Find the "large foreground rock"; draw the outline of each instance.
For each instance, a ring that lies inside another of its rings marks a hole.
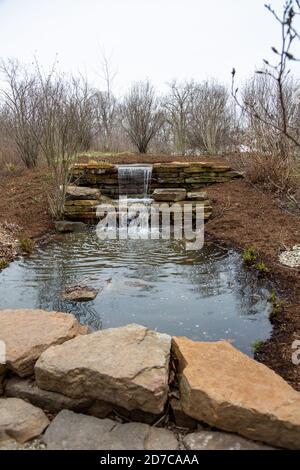
[[[208,450],[228,450],[232,451],[253,450],[271,450],[272,448],[249,440],[244,438],[237,435],[227,433],[223,432],[211,431],[201,431],[196,433],[188,434],[183,440],[184,445],[187,450],[195,451]]]
[[[4,441],[9,437],[14,439],[20,443],[26,442],[40,435],[49,424],[49,420],[41,409],[37,408],[30,404],[20,399],[14,398],[0,398],[0,441]]]
[[[268,443],[272,445],[292,449],[300,449],[300,394],[294,390],[280,377],[265,366],[251,359],[240,352],[226,342],[210,343],[194,342],[186,338],[173,338],[173,350],[179,364],[179,376],[181,400],[183,408],[186,414],[219,429],[240,434],[251,439]]]
[[[5,393],[7,397],[21,398],[36,406],[52,413],[56,413],[64,409],[68,409],[79,412],[88,410],[93,405],[93,401],[85,398],[79,399],[74,399],[58,393],[40,389],[32,379],[21,379],[17,377],[13,377],[6,382]]]
[[[48,428],[43,438],[48,450],[178,450],[178,444],[177,440],[173,433],[165,429],[153,428],[146,424],[136,423],[120,424],[109,419],[102,420],[92,417],[80,414],[76,414],[70,411],[64,410],[57,415]]]
[[[36,365],[35,370],[37,383],[40,388],[62,393],[74,398],[81,398],[85,397],[110,402],[130,410],[138,409],[155,414],[161,413],[167,400],[168,388],[169,362],[171,339],[168,335],[160,334],[138,325],[131,325],[124,327],[105,330],[79,337],[60,346],[51,347],[43,353]]]
[[[71,339],[78,335],[87,333],[87,327],[80,325],[73,315],[56,312],[48,312],[41,310],[27,310],[4,310],[0,311],[0,340],[4,341],[6,345],[6,353],[7,367],[15,372],[22,377],[32,375],[34,371],[34,365],[42,352],[52,345],[59,344]]]

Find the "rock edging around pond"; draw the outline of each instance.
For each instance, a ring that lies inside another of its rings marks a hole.
[[[210,343],[194,342],[185,338],[172,338],[137,325],[132,325],[90,333],[69,314],[28,310],[0,311],[0,339],[7,344],[7,362],[0,371],[3,382],[3,396],[0,403],[0,445],[10,437],[22,443],[46,431],[42,438],[48,448],[143,449],[223,449],[266,448],[247,439],[264,442],[268,445],[300,450],[300,394],[294,390],[280,377],[265,366],[249,358],[225,342]],[[44,410],[57,416],[49,426]],[[89,440],[94,428],[99,430],[98,439]],[[20,424],[26,415],[29,426],[23,429]],[[184,433],[176,427],[176,419],[186,429]],[[188,430],[197,432],[184,437]],[[80,424],[84,432],[77,432]]]

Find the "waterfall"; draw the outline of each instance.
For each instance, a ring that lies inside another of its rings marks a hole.
[[[119,196],[119,198],[127,197],[128,198],[141,199],[145,200],[149,199],[150,185],[151,185],[152,169],[153,167],[150,165],[119,165],[118,168]]]

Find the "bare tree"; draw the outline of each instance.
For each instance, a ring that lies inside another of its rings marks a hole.
[[[44,76],[38,67],[38,73],[39,81],[42,92],[42,98],[39,104],[39,117],[41,129],[40,145],[45,157],[51,172],[52,189],[48,196],[51,213],[56,218],[60,218],[63,214],[66,191],[70,180],[70,167],[76,158],[82,146],[82,137],[86,131],[87,123],[87,115],[85,111],[89,97],[86,86],[82,87],[79,81],[72,79],[66,80],[65,78],[54,73]]]
[[[223,150],[228,142],[229,138],[232,121],[232,114],[228,103],[229,99],[229,94],[225,86],[221,85],[214,81],[206,81],[203,83],[195,85],[192,96],[191,115],[189,130],[190,145],[194,148],[209,154],[215,154]]]
[[[39,141],[41,130],[38,112],[38,108],[41,96],[39,84],[37,78],[33,72],[28,70],[25,66],[21,66],[16,60],[11,59],[1,62],[0,70],[6,82],[6,86],[2,89],[9,125],[8,130],[15,143],[18,155],[25,165],[29,168],[35,167],[37,164],[39,151]]]
[[[164,121],[164,117],[158,98],[156,97],[154,87],[147,81],[133,84],[131,88],[125,97],[122,104],[122,122],[124,130],[131,141],[138,149],[140,153],[147,153],[149,144],[159,131],[163,125]]]
[[[194,90],[194,82],[178,83],[174,81],[169,85],[170,91],[163,101],[163,106],[166,112],[166,119],[172,131],[174,144],[176,152],[185,155],[188,148],[188,129],[192,107],[192,103]]]
[[[112,146],[112,137],[117,118],[117,101],[112,90],[114,80],[116,76],[116,72],[113,72],[111,67],[110,60],[102,53],[102,62],[101,67],[102,69],[101,78],[105,85],[104,90],[100,91],[96,90],[93,96],[94,112],[96,128],[96,132],[99,136],[105,151],[111,150]]]
[[[232,70],[232,94],[236,102],[244,112],[253,120],[260,121],[266,129],[277,132],[277,147],[283,160],[289,159],[290,155],[290,146],[287,141],[291,142],[299,151],[300,147],[299,129],[293,125],[294,120],[290,119],[291,111],[290,81],[289,79],[290,75],[289,62],[298,60],[292,53],[292,47],[295,40],[299,40],[300,37],[294,26],[294,20],[296,16],[300,15],[300,0],[287,0],[284,5],[282,15],[277,14],[271,5],[266,5],[267,10],[271,13],[280,25],[281,33],[281,44],[280,49],[272,46],[272,51],[278,60],[273,64],[264,59],[264,69],[257,71],[257,74],[265,77],[265,81],[272,90],[273,103],[272,108],[277,108],[275,113],[270,110],[270,101],[266,95],[262,96],[260,92],[250,99],[242,100],[239,94],[239,88],[236,88],[235,82],[236,70]]]

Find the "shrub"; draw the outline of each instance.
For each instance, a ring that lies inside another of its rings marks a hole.
[[[254,264],[257,258],[257,253],[255,248],[253,247],[249,247],[245,249],[242,256],[244,263],[249,266]]]
[[[35,245],[33,240],[32,240],[28,237],[23,235],[20,239],[19,241],[21,250],[25,253],[27,254],[31,254],[33,252],[34,246]]]

